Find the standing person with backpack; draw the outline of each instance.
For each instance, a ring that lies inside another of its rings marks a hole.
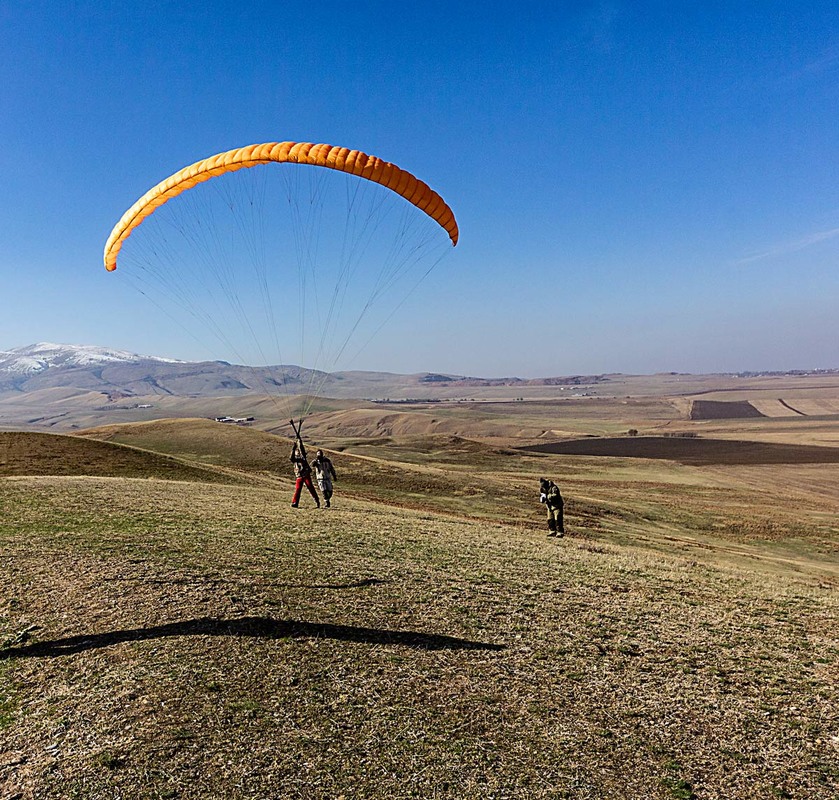
[[[318,449],[316,453],[316,458],[311,465],[314,470],[316,480],[325,500],[325,505],[328,509],[331,504],[330,502],[333,495],[333,481],[337,479],[337,475],[331,460],[324,454],[323,450]]]
[[[300,438],[294,443],[290,458],[294,466],[296,480],[294,493],[291,505],[293,509],[298,507],[300,497],[303,485],[305,485],[315,501],[317,507],[320,508],[320,500],[312,482],[311,475],[311,468],[307,460],[304,446]]]
[[[548,519],[549,537],[562,537],[565,533],[563,516],[564,504],[559,488],[555,483],[545,478],[540,478],[540,501],[546,505]]]

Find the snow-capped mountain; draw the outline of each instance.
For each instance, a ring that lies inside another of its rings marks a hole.
[[[253,367],[231,364],[221,361],[189,362],[168,358],[148,356],[109,348],[85,345],[41,343],[0,352],[0,399],[6,392],[19,395],[46,389],[70,388],[101,393],[110,397],[125,397],[159,395],[200,397],[273,391],[270,387],[280,387],[284,392],[311,383],[314,375],[318,383],[329,382],[329,376],[293,366],[271,367]]]
[[[14,374],[22,376],[31,376],[55,367],[87,367],[120,364],[131,364],[150,361],[173,364],[184,363],[173,359],[147,356],[114,349],[85,345],[70,345],[43,342],[0,352],[0,373]]]

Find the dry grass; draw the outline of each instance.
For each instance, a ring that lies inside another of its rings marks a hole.
[[[51,476],[8,477],[0,481],[0,734],[0,797],[26,798],[480,798],[826,798],[839,794],[837,577],[835,467],[749,467],[740,472],[608,459],[517,456],[457,439],[427,438],[351,447],[335,456],[341,479],[335,509],[288,508],[289,481],[256,431],[193,436],[163,429],[168,453],[191,458],[240,481],[238,485],[141,477]],[[546,540],[533,481],[561,466],[571,537]],[[780,504],[762,505],[768,485],[779,484]]]
[[[190,480],[207,482],[226,481],[232,479],[219,472],[205,469],[184,460],[162,456],[158,453],[117,445],[104,445],[98,441],[54,434],[23,432],[0,432],[0,477],[18,475],[106,475],[124,477],[141,477],[154,476],[174,480]]]

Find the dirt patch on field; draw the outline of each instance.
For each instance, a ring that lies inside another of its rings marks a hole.
[[[706,420],[752,418],[765,416],[748,401],[728,401],[694,400],[691,404],[689,415],[690,420]]]
[[[793,445],[731,440],[671,437],[618,437],[612,438],[590,438],[537,445],[521,448],[525,452],[565,455],[599,456],[674,460],[684,464],[705,465],[839,463],[839,448],[804,445]]]

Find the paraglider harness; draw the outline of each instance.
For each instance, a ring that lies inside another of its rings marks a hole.
[[[549,536],[563,536],[565,532],[563,516],[564,516],[564,504],[562,496],[558,486],[552,481],[542,478],[540,481],[540,502],[546,505],[548,517]]]
[[[553,481],[548,481],[544,478],[540,482],[540,501],[545,504],[550,509],[558,509],[563,507],[564,503],[559,489]]]
[[[305,450],[300,432],[302,425],[302,419],[298,427],[290,420],[295,433],[296,439],[290,458],[295,467],[296,479],[294,493],[291,506],[297,509],[303,485],[307,488],[318,508],[320,508],[320,499],[314,487],[311,477],[311,468],[307,460]]]

